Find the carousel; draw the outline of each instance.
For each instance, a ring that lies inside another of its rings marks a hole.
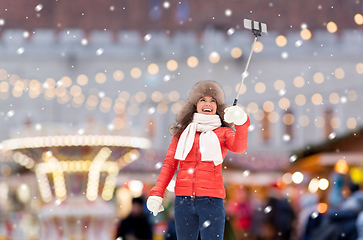
[[[107,240],[114,239],[113,232],[117,219],[117,206],[109,200],[113,199],[116,182],[116,177],[121,169],[139,158],[141,149],[147,149],[151,147],[151,141],[145,138],[124,133],[123,135],[115,134],[88,134],[86,130],[78,131],[74,134],[68,129],[57,126],[42,126],[42,131],[33,132],[34,128],[28,129],[22,129],[20,137],[5,140],[0,145],[4,154],[11,156],[13,160],[28,169],[35,174],[38,193],[34,198],[39,196],[41,204],[36,213],[40,228],[38,239],[43,240]],[[10,234],[7,239],[13,239]],[[107,131],[97,131],[102,133]],[[91,128],[93,132],[96,130]]]

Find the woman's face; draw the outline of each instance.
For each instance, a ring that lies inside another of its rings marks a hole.
[[[197,103],[197,112],[203,114],[209,115],[213,115],[216,114],[217,106],[216,100],[213,97],[209,96],[205,96],[201,98],[200,98]]]

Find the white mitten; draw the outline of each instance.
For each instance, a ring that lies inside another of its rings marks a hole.
[[[231,106],[233,107],[229,107],[224,110],[225,114],[224,115],[224,121],[228,123],[232,123],[232,122],[236,125],[243,125],[247,120],[247,115],[240,107],[236,106]]]
[[[156,196],[149,196],[148,200],[147,198],[147,203],[146,203],[148,210],[152,212],[155,217],[159,212],[160,212],[164,211],[164,207],[162,206],[162,202],[163,198]]]

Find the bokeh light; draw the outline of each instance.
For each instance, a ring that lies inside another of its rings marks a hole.
[[[220,55],[216,52],[212,52],[209,56],[209,61],[212,63],[218,63],[220,60]]]
[[[268,113],[273,111],[274,110],[274,106],[273,102],[269,101],[267,101],[263,103],[263,110]]]
[[[318,93],[317,93],[313,95],[311,99],[312,103],[315,105],[321,105],[323,101],[322,95]]]
[[[264,118],[265,114],[263,110],[259,109],[253,114],[253,115],[255,119],[255,120],[260,121]]]
[[[21,78],[17,75],[16,74],[12,74],[9,79],[9,83],[12,85],[14,85],[15,82]]]
[[[335,171],[338,173],[343,174],[347,174],[349,170],[349,167],[346,161],[347,160],[341,159],[339,160],[338,160],[334,167]]]
[[[149,65],[148,68],[148,72],[153,75],[157,74],[159,72],[159,68],[157,64],[153,63]]]
[[[295,103],[300,106],[303,106],[306,102],[306,97],[302,94],[298,94],[295,98]]]
[[[174,71],[177,70],[178,66],[178,65],[177,61],[173,60],[169,60],[167,63],[167,65],[166,65],[168,70],[170,71]]]
[[[344,70],[341,68],[337,68],[334,72],[335,77],[338,79],[343,79],[345,75],[345,74]]]
[[[322,214],[326,212],[328,208],[328,205],[325,203],[319,203],[317,208],[318,212]]]
[[[104,84],[102,83],[106,82],[107,78],[105,74],[101,72],[99,74],[98,72],[95,76],[95,81],[100,84]]]
[[[281,35],[279,35],[276,39],[275,41],[277,46],[282,47],[283,47],[287,44],[287,40],[285,36]]]
[[[141,69],[140,69],[136,67],[134,68],[132,68],[130,72],[131,77],[135,79],[137,79],[141,77],[142,73]]]
[[[358,63],[356,66],[356,70],[358,74],[363,74],[363,63]]]
[[[341,123],[340,119],[338,117],[334,117],[330,120],[330,124],[332,128],[337,129],[340,127]]]
[[[259,82],[255,84],[255,91],[260,94],[264,93],[266,90],[266,85],[264,83],[260,82]]]
[[[284,98],[280,99],[278,104],[281,109],[288,109],[290,106],[290,100],[287,98]]]
[[[314,74],[313,78],[315,83],[320,84],[324,82],[324,75],[320,72],[318,72]]]
[[[120,81],[124,79],[124,73],[120,70],[116,70],[115,72],[114,70],[113,77],[115,81]]]
[[[8,82],[4,82],[6,81],[0,83],[0,92],[2,92],[3,93],[8,91],[9,90],[9,86]]]
[[[193,68],[197,67],[199,63],[198,59],[194,56],[192,56],[187,59],[187,63],[189,67]]]
[[[308,186],[308,188],[309,192],[313,193],[317,192],[317,191],[319,187],[319,179],[315,178],[311,179],[311,180]]]
[[[168,110],[168,105],[165,103],[162,102],[158,104],[157,107],[157,112],[160,114],[165,114]]]
[[[87,84],[88,82],[88,77],[86,75],[82,74],[80,74],[77,78],[77,80],[76,80],[79,85],[83,86]]]
[[[7,79],[8,75],[7,71],[4,69],[0,69],[0,80],[4,80]]]
[[[293,82],[295,86],[296,87],[300,88],[304,86],[305,85],[305,81],[303,77],[302,76],[298,76],[294,78]]]
[[[157,91],[156,91],[152,93],[151,98],[154,102],[160,102],[162,100],[163,96],[161,92]]]
[[[352,101],[356,101],[358,96],[356,91],[354,90],[350,90],[347,95],[349,100]]]
[[[315,118],[314,125],[319,128],[321,128],[325,126],[325,119],[323,117],[319,116]]]
[[[340,99],[339,94],[334,92],[329,95],[329,99],[330,103],[334,104],[338,104]]]
[[[80,87],[76,85],[75,85],[73,86],[72,86],[70,90],[70,94],[75,97],[76,97],[82,94],[82,90],[81,87]]]
[[[274,123],[278,122],[279,118],[280,118],[278,113],[273,111],[268,114],[268,118],[269,122]]]
[[[301,117],[300,115],[298,122],[300,126],[304,127],[308,126],[310,121],[308,116],[304,115],[302,115]]]
[[[331,33],[335,33],[338,29],[338,28],[335,22],[330,21],[326,26],[327,30]]]
[[[288,184],[292,183],[292,174],[290,173],[285,173],[282,177],[282,181],[286,184]]]
[[[287,125],[292,125],[294,123],[294,119],[295,119],[293,115],[290,113],[288,113],[284,115],[283,118],[283,122]]]
[[[264,47],[262,43],[258,41],[256,41],[254,48],[254,52],[259,53],[263,50],[263,46]]]
[[[243,84],[240,90],[239,94],[244,94],[246,92],[247,88],[247,87],[243,82]],[[237,93],[238,90],[240,86],[240,83],[238,83],[235,87],[235,92]]]
[[[278,91],[279,91],[285,88],[285,83],[284,81],[279,79],[280,80],[276,80],[274,83],[274,88]]]
[[[176,91],[171,91],[169,94],[169,99],[171,102],[175,102],[179,100],[180,96],[180,94]]]
[[[359,13],[354,16],[354,20],[356,24],[361,25],[363,24],[363,18],[362,14]]]
[[[355,129],[357,126],[357,122],[355,118],[353,117],[349,118],[348,117],[347,123],[347,127],[350,129]]]
[[[309,40],[312,36],[312,35],[309,29],[305,28],[306,29],[302,29],[300,33],[301,38],[304,40]]]
[[[294,183],[299,184],[303,181],[304,177],[304,175],[300,172],[295,172],[292,176],[292,180]]]
[[[234,58],[240,58],[242,55],[242,50],[240,48],[236,47],[232,49],[231,52],[231,56]]]
[[[10,166],[6,165],[8,164],[3,164],[1,167],[0,171],[3,176],[6,177],[10,175],[11,174],[11,170]]]
[[[253,114],[257,112],[259,108],[258,109],[258,104],[254,102],[252,102],[247,105],[247,110],[251,113]]]
[[[323,178],[322,177],[319,181],[318,185],[321,190],[326,190],[329,186],[329,181],[327,179]]]
[[[62,84],[62,86],[66,88],[72,85],[72,81],[70,77],[66,76],[63,76],[65,77],[61,77],[63,78],[60,80]]]

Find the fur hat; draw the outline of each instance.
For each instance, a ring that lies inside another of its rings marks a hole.
[[[184,104],[184,105],[180,111],[177,115],[176,120],[178,125],[174,125],[170,126],[169,131],[171,135],[176,135],[180,130],[182,126],[188,124],[192,121],[193,115],[197,110],[196,105],[199,99],[205,96],[209,96],[213,97],[216,101],[217,105],[217,110],[216,114],[220,116],[223,126],[231,127],[233,125],[228,123],[224,122],[224,109],[229,106],[225,105],[224,93],[221,87],[217,82],[213,81],[201,81],[203,82],[198,82],[190,92],[188,102]]]

